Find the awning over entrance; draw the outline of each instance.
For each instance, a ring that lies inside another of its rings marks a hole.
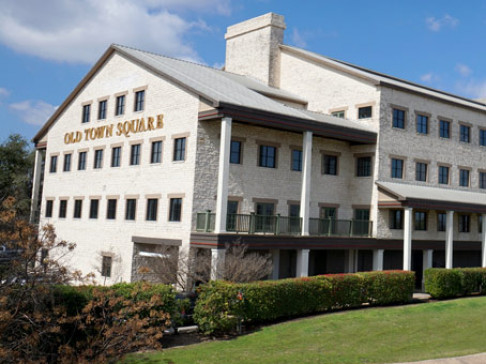
[[[459,212],[480,213],[486,213],[486,192],[475,192],[445,188],[415,185],[410,184],[376,181],[379,190],[378,205],[379,208],[391,208],[410,207],[416,209],[450,210]]]

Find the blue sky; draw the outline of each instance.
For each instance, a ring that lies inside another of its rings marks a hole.
[[[227,26],[271,11],[284,15],[287,26],[284,42],[325,55],[470,98],[486,98],[486,1],[418,0],[397,1],[387,0],[354,1],[304,0],[249,0],[243,1],[219,0],[0,0],[0,57],[2,68],[0,75],[0,141],[5,140],[10,133],[17,133],[31,139],[56,108],[67,96],[111,43],[118,43],[170,56],[188,59],[217,67],[224,65],[225,44],[224,35]]]

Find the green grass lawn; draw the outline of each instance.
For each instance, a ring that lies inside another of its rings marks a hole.
[[[207,342],[145,355],[138,362],[186,364],[203,363],[338,363],[388,363],[464,355],[486,351],[486,297],[474,297],[433,303],[381,308],[373,308],[326,314],[265,327],[260,331],[231,340]]]

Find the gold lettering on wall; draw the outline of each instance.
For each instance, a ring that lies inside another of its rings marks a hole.
[[[124,121],[113,124],[89,128],[86,128],[82,133],[81,131],[69,132],[64,135],[64,144],[70,144],[78,143],[83,140],[88,141],[105,138],[109,138],[113,136],[115,127],[116,127],[115,135],[129,137],[133,134],[162,129],[164,125],[163,120],[163,114],[160,114],[155,117],[148,117],[146,121],[144,118]]]

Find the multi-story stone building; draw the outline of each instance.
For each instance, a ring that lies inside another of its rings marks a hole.
[[[225,69],[221,70],[113,44],[33,139],[37,148],[33,211],[40,210],[40,224],[53,223],[60,237],[77,243],[71,266],[87,271],[98,271],[109,283],[134,280],[133,260],[139,255],[149,257],[161,246],[172,246],[174,252],[212,248],[213,261],[224,258],[225,244],[241,240],[252,249],[272,251],[274,266],[273,278],[363,270],[414,269],[420,278],[423,269],[432,266],[485,266],[486,216],[486,103],[436,90],[283,44],[284,17],[271,13],[228,27]]]

